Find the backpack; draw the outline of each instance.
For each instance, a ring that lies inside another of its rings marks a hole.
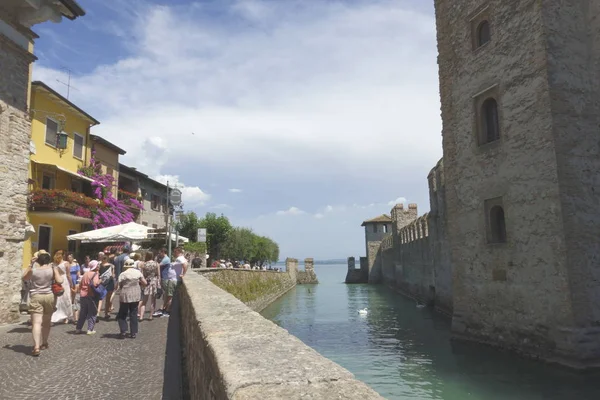
[[[97,273],[94,273],[93,277],[91,278],[89,286],[93,293],[93,297],[97,300],[102,300],[106,297],[107,293],[107,291],[104,285],[100,284],[97,286],[93,286],[93,281]]]
[[[111,265],[111,267],[106,270],[100,277],[101,284],[104,286],[108,286],[110,283],[112,279],[112,269],[115,267]]]

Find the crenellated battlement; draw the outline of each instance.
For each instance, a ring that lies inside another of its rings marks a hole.
[[[399,230],[398,235],[402,244],[409,243],[421,239],[429,237],[429,213],[426,213],[420,217],[419,217],[404,227]]]
[[[392,234],[390,234],[384,238],[381,243],[381,250],[384,251],[388,250],[393,248],[394,242],[394,238]]]

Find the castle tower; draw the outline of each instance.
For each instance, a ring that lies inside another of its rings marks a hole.
[[[394,230],[393,232],[397,234],[400,229],[406,226],[418,218],[418,211],[417,204],[411,203],[408,205],[408,209],[404,210],[404,205],[400,203],[394,206],[391,211],[391,218],[393,222]]]
[[[528,0],[435,0],[443,129],[444,176],[450,251],[453,268],[453,332],[459,337],[496,344],[575,367],[600,366],[600,186],[600,143],[598,131],[600,112],[600,2],[589,0],[559,2]]]
[[[385,237],[391,233],[392,225],[392,220],[390,216],[384,214],[372,219],[364,221],[361,225],[365,228],[365,235],[366,253],[368,268],[368,279],[369,283],[378,283],[381,275],[381,261],[380,246],[383,239]]]

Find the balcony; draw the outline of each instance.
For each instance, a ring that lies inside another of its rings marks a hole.
[[[135,193],[128,192],[119,188],[118,193],[118,200],[128,207],[131,212],[137,217],[143,208],[142,200],[141,202]]]
[[[31,215],[39,215],[50,216],[57,219],[86,224],[91,223],[93,214],[100,208],[105,205],[98,200],[95,200],[80,193],[67,190],[48,189],[37,189],[31,191],[28,200],[28,208]]]

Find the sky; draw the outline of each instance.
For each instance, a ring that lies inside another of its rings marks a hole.
[[[69,73],[71,86],[68,98],[102,123],[91,131],[128,150],[121,162],[182,189],[185,211],[224,213],[234,225],[248,227],[279,242],[281,257],[328,259],[365,256],[363,221],[387,212],[397,203],[418,203],[420,215],[429,210],[427,175],[442,155],[436,38],[433,1],[410,0],[78,0],[88,14],[78,20],[39,24],[33,29],[40,35],[35,48],[34,76],[66,96]]]

